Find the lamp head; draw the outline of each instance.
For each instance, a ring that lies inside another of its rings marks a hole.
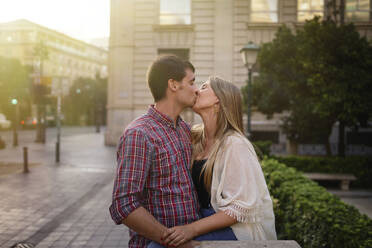
[[[260,47],[251,41],[249,41],[248,44],[243,47],[240,51],[244,65],[251,69],[252,67],[256,62],[257,57]]]

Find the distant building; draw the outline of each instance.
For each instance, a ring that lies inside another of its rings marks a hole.
[[[91,44],[104,49],[108,51],[109,47],[109,37],[101,37],[103,38],[98,38],[92,39],[88,42]]]
[[[129,0],[123,1],[111,0],[111,27],[109,65],[108,126],[105,140],[107,145],[115,145],[126,125],[136,117],[145,112],[148,106],[153,100],[146,84],[145,74],[148,66],[158,54],[167,53],[173,53],[185,58],[189,58],[196,68],[196,81],[201,82],[207,80],[209,75],[218,75],[233,82],[240,87],[246,84],[247,76],[247,71],[243,64],[239,50],[250,41],[260,44],[271,41],[280,25],[285,24],[293,28],[302,26],[306,19],[310,19],[317,15],[323,16],[333,11],[327,7],[330,0],[179,0]],[[278,151],[285,149],[286,138],[280,128],[280,115],[275,115],[273,119],[267,120],[264,115],[254,111],[252,118],[252,134],[259,139],[268,139],[274,142]],[[353,21],[362,35],[372,39],[372,27],[371,4],[370,0],[347,0],[345,14],[346,21]],[[189,114],[186,118],[192,121],[194,117]]]
[[[83,77],[95,78],[97,72],[103,77],[107,77],[107,71],[108,51],[98,47],[73,38],[61,33],[42,26],[27,20],[22,19],[5,23],[0,23],[0,56],[18,58],[23,64],[32,66],[34,68],[33,81],[40,81],[40,61],[34,54],[34,48],[41,42],[45,45],[49,54],[49,58],[43,62],[42,76],[44,77],[44,81],[51,82],[52,86],[52,94],[56,93],[56,89],[60,79],[62,78],[64,95],[68,93],[68,89],[76,78]]]

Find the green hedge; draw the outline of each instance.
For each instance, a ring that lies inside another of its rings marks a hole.
[[[343,158],[337,157],[312,157],[290,156],[284,157],[272,157],[280,162],[285,164],[288,166],[293,167],[303,172],[312,172],[335,173],[349,173],[353,174],[357,177],[356,181],[352,182],[352,186],[368,188],[372,188],[372,157],[351,156]]]
[[[270,155],[272,142],[270,141],[255,141],[253,142],[252,142],[256,152],[258,156],[258,157],[263,158],[264,156],[268,156]]]
[[[278,239],[292,239],[297,241],[303,248],[318,247],[342,248],[372,247],[372,220],[365,215],[360,214],[358,210],[352,206],[345,204],[337,197],[328,192],[316,183],[306,178],[294,168],[290,168],[274,159],[266,159],[262,160],[262,165],[268,187],[273,198],[276,221],[276,227],[278,235]]]

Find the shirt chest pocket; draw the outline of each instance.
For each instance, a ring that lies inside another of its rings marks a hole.
[[[161,178],[165,180],[177,177],[179,167],[179,163],[181,154],[178,152],[172,153],[168,151],[161,151],[155,158],[153,162],[152,172],[152,176],[154,177]]]

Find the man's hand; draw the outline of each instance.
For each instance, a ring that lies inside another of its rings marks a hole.
[[[193,230],[190,225],[185,225],[181,226],[177,226],[167,229],[164,233],[162,237],[163,240],[163,244],[167,246],[168,247],[177,247],[189,241],[193,238],[194,238],[195,234]]]

